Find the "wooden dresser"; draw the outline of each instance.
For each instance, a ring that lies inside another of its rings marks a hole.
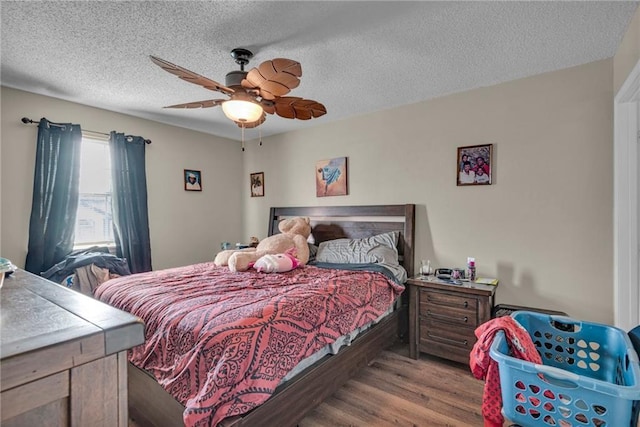
[[[84,426],[124,427],[128,426],[127,393],[127,365],[126,350],[144,342],[143,322],[136,317],[25,271],[19,270],[5,279],[0,294],[0,402],[2,410],[0,423],[3,427],[24,426]]]
[[[468,364],[470,352],[476,341],[474,333],[475,328],[490,319],[493,306],[496,286],[464,282],[460,285],[449,284],[434,277],[419,276],[408,280],[410,294],[409,317],[409,335],[410,357],[417,359],[420,351],[425,353]]]

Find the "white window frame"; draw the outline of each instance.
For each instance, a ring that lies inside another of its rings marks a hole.
[[[110,252],[115,252],[115,240],[112,241],[104,241],[88,242],[78,243],[74,242],[74,250],[78,250],[85,249],[95,246],[105,246],[109,248]],[[87,131],[82,131],[83,144],[85,140],[89,140],[93,143],[100,143],[108,146],[109,136],[98,133]],[[74,227],[76,226],[74,223]]]

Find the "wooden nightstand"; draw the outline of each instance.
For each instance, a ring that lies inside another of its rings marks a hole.
[[[416,360],[421,352],[468,364],[469,360],[469,354],[476,341],[474,333],[475,328],[490,319],[493,305],[496,286],[464,282],[460,285],[449,284],[434,277],[418,276],[407,280],[409,287],[409,334],[410,356]]]

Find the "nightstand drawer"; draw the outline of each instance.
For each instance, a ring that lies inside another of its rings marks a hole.
[[[471,349],[476,340],[473,329],[462,329],[459,327],[446,323],[434,321],[421,321],[420,334],[420,341],[433,341],[466,348]]]
[[[423,352],[458,361],[464,363],[468,363],[470,353],[476,341],[473,329],[467,328],[461,328],[451,324],[434,321],[421,320],[420,325],[419,350]]]
[[[420,291],[420,304],[422,309],[426,306],[438,306],[463,310],[475,313],[477,312],[477,299],[471,296],[465,295],[457,295],[441,292],[426,290]]]
[[[467,326],[475,328],[479,324],[477,314],[477,310],[462,310],[454,308],[434,305],[428,305],[422,306],[421,304],[420,318],[432,319],[436,321],[448,322],[463,326]]]

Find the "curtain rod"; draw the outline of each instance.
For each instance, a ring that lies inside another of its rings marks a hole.
[[[39,124],[39,121],[34,121],[24,116],[21,120],[22,123],[27,124]],[[110,134],[109,133],[99,132],[100,131],[85,130],[88,132],[103,135],[110,136]],[[63,125],[58,124],[50,122],[51,125],[54,126],[58,127],[62,127]],[[145,144],[150,144],[153,142],[152,141],[148,139],[144,139]]]

